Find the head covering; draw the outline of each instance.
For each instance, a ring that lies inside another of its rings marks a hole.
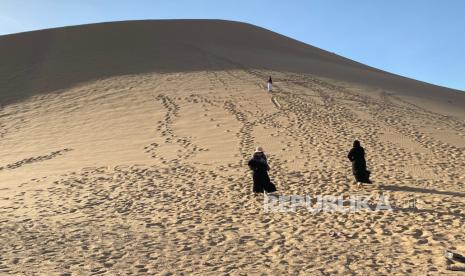
[[[359,141],[357,140],[356,139],[353,143],[353,147],[360,147],[361,146]]]
[[[263,153],[263,148],[259,146],[260,147],[256,147],[255,153],[259,152],[262,153]]]

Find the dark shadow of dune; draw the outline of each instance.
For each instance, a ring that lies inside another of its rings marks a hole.
[[[402,95],[419,97],[445,103],[465,106],[465,93],[457,93],[458,91],[428,84],[392,74],[367,66],[253,25],[243,23],[219,20],[143,20],[93,24],[51,29],[0,36],[0,104],[4,105],[25,99],[31,96],[68,88],[80,83],[115,76],[156,72],[187,72],[204,70],[249,69],[263,69],[311,74],[341,81],[357,83],[398,92]]]

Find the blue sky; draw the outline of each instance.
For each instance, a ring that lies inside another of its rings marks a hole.
[[[47,28],[88,23],[124,20],[147,19],[208,18],[242,21],[257,25],[380,69],[428,82],[465,91],[465,0],[295,0],[281,1],[243,0],[151,0],[81,0],[77,1],[65,0],[0,0],[0,35]]]

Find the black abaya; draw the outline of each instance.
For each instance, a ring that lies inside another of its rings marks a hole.
[[[271,183],[268,173],[269,167],[265,158],[253,157],[248,163],[250,169],[253,170],[253,192],[258,193],[262,193],[265,191],[269,193],[277,190],[273,183]]]
[[[359,146],[357,147],[353,147],[350,151],[348,155],[349,160],[352,162],[352,171],[355,178],[357,182],[366,183],[372,183],[369,179],[370,172],[366,170],[366,164],[365,155],[363,147]]]

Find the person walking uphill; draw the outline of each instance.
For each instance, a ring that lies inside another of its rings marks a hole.
[[[249,160],[248,164],[249,168],[253,171],[253,191],[255,194],[267,192],[269,193],[277,191],[275,185],[271,182],[269,177],[268,172],[270,168],[267,162],[267,158],[261,147],[257,147],[255,152],[253,155],[252,159]]]
[[[357,187],[360,187],[361,183],[366,183],[370,184],[373,183],[369,180],[370,172],[371,171],[367,171],[366,166],[365,153],[364,148],[359,144],[361,143],[357,140],[356,139],[353,143],[353,147],[348,154],[348,158],[352,163],[352,171],[354,176],[357,183]]]
[[[268,82],[267,81],[267,86],[268,92],[271,92],[272,90],[272,79],[270,75]]]

